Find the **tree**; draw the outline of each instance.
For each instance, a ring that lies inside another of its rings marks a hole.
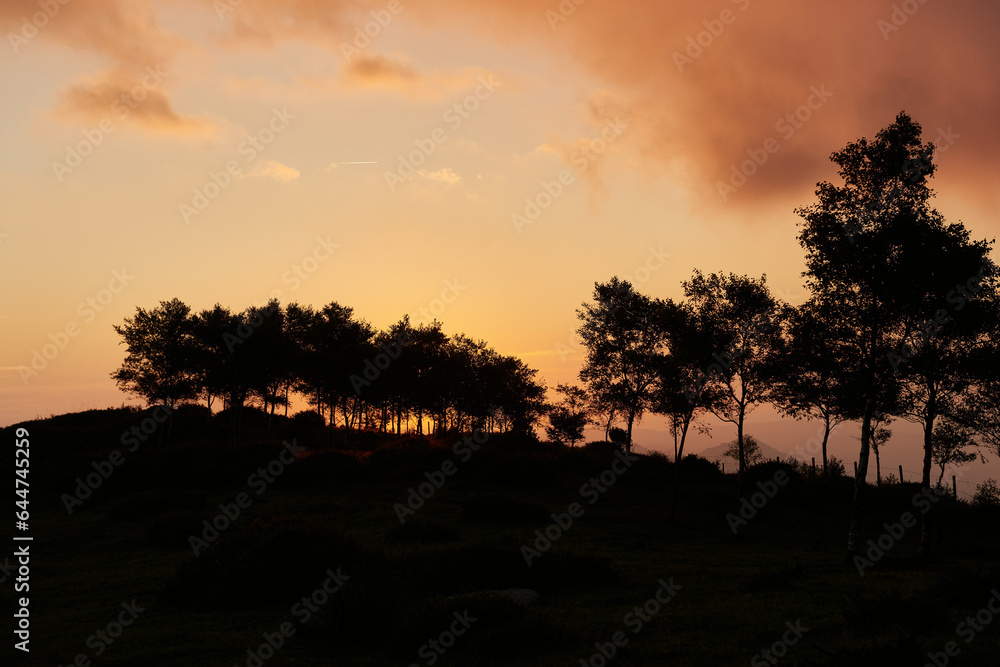
[[[746,415],[756,406],[770,400],[772,370],[780,347],[782,303],[770,294],[764,275],[758,280],[745,276],[714,274],[706,276],[696,270],[691,280],[683,283],[684,291],[701,324],[704,335],[713,345],[715,362],[702,372],[697,383],[690,391],[693,395],[710,387],[717,395],[708,408],[718,419],[737,425],[738,494],[743,496],[743,474],[747,464],[743,449],[743,434]]]
[[[816,190],[818,203],[796,210],[801,217],[799,241],[806,252],[806,280],[812,295],[810,303],[829,328],[828,343],[844,378],[851,378],[856,403],[862,407],[861,445],[847,549],[848,558],[857,555],[864,510],[864,498],[874,416],[896,400],[901,393],[899,367],[919,350],[921,343],[939,333],[938,310],[947,316],[948,298],[956,284],[955,276],[977,276],[982,267],[988,275],[994,271],[988,257],[988,242],[971,243],[962,225],[947,225],[928,203],[932,194],[927,181],[935,172],[932,143],[921,144],[921,127],[902,112],[891,126],[879,132],[874,139],[853,142],[831,156],[845,184],[838,186],[823,181]]]
[[[830,434],[840,424],[859,415],[847,398],[850,392],[848,380],[840,375],[835,355],[830,353],[824,342],[822,349],[816,343],[831,339],[824,322],[809,302],[797,308],[788,308],[784,316],[785,326],[776,356],[780,363],[772,365],[772,385],[771,400],[780,411],[794,419],[818,419],[823,422],[824,430],[821,448],[822,453],[823,475],[828,476],[828,445]]]
[[[585,429],[590,419],[588,399],[585,390],[579,387],[560,384],[556,388],[557,392],[563,395],[562,401],[558,404],[551,407],[548,413],[549,425],[546,430],[546,434],[549,439],[559,442],[568,442],[571,448],[578,441],[583,439]]]
[[[602,401],[622,411],[627,425],[626,453],[631,451],[633,425],[636,419],[653,406],[660,362],[665,349],[665,336],[660,325],[662,303],[636,292],[629,282],[613,277],[607,284],[595,283],[594,304],[585,303],[577,314],[582,323],[578,331],[587,350],[587,357],[579,378],[588,385],[590,393],[601,396]]]
[[[690,427],[707,414],[718,399],[714,386],[702,387],[696,392],[691,390],[703,372],[711,364],[713,351],[711,342],[704,332],[703,324],[690,304],[678,304],[668,299],[661,311],[661,325],[666,335],[669,351],[660,364],[654,412],[668,416],[669,429],[674,441],[674,475],[670,517],[675,520],[680,477],[680,463],[683,459],[686,440]],[[698,426],[701,433],[708,433],[708,427]]]
[[[742,455],[748,466],[756,465],[763,462],[765,458],[762,452],[759,442],[752,435],[744,435],[743,440]],[[739,461],[740,453],[740,445],[739,440],[732,440],[727,446],[724,455]]]
[[[588,403],[589,409],[593,423],[604,431],[605,442],[610,442],[610,432],[614,426],[619,417],[619,408],[615,403],[600,395],[592,393],[588,395]]]
[[[892,423],[893,419],[887,415],[878,415],[872,420],[871,445],[876,461],[876,482],[878,487],[881,487],[881,481],[880,452],[882,447],[887,444],[892,435],[892,431],[888,426]]]
[[[113,327],[127,346],[127,355],[121,367],[110,375],[124,391],[143,397],[149,404],[160,403],[173,407],[179,401],[196,397],[198,393],[198,375],[194,363],[195,351],[194,332],[188,306],[176,298],[169,301],[162,301],[158,307],[150,310],[137,308],[134,318],[125,318],[124,323]]]
[[[211,416],[212,405],[215,398],[221,396],[226,398],[228,363],[231,353],[225,337],[237,328],[238,320],[229,310],[217,303],[212,309],[203,311],[193,316],[192,320],[193,334],[195,340],[194,360],[193,364],[197,371],[198,379],[197,383],[200,390],[205,395],[206,405]]]
[[[968,428],[978,436],[983,445],[1000,456],[1000,300],[995,291],[988,298],[979,302],[987,313],[986,321],[991,323],[981,340],[969,350],[967,357],[971,374],[971,387],[962,397],[953,420]]]
[[[976,454],[965,450],[977,446],[970,430],[952,421],[943,421],[936,426],[933,436],[933,462],[940,467],[940,473],[937,482],[937,486],[941,486],[946,467],[948,465],[960,466],[966,463],[974,462],[977,458]]]

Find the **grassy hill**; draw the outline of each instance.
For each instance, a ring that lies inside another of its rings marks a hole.
[[[1000,649],[1000,621],[984,625],[970,640],[959,624],[985,607],[1000,583],[998,511],[941,498],[933,504],[934,557],[918,559],[919,526],[905,530],[863,574],[843,557],[853,480],[812,480],[783,465],[763,464],[748,473],[758,502],[752,513],[736,496],[735,478],[694,457],[682,462],[678,519],[668,520],[674,464],[660,455],[640,455],[632,462],[600,443],[572,449],[498,436],[451,440],[326,430],[307,418],[267,420],[252,410],[243,417],[243,445],[227,447],[228,420],[193,407],[177,410],[164,443],[159,426],[131,452],[122,439],[151,415],[126,408],[66,415],[24,424],[31,440],[31,554],[32,664],[69,665],[81,654],[94,665],[518,665],[772,665],[762,651],[786,665],[922,665],[953,641],[961,652],[948,665],[995,665]],[[871,490],[865,539],[878,540],[908,512],[919,515],[915,484]],[[13,609],[16,597],[10,576],[0,586],[3,609]],[[746,524],[730,529],[742,508]],[[84,500],[77,486],[96,486]]]

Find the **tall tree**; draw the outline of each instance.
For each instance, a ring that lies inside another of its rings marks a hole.
[[[716,417],[737,426],[738,460],[738,494],[743,496],[743,475],[747,464],[744,452],[743,437],[746,415],[758,405],[770,400],[772,369],[780,348],[782,303],[770,293],[765,276],[758,279],[730,274],[711,274],[707,276],[696,270],[691,280],[683,283],[684,291],[700,321],[706,337],[713,345],[715,362],[703,371],[694,390],[703,391],[706,386],[714,387],[718,395],[709,407]]]
[[[627,423],[626,453],[631,451],[633,425],[636,419],[653,406],[660,364],[666,347],[666,340],[661,324],[662,303],[636,292],[630,282],[614,277],[607,283],[595,283],[594,304],[584,303],[577,314],[582,323],[578,331],[588,354],[579,376],[592,394],[600,395],[603,401],[620,409]]]
[[[227,379],[232,351],[230,348],[233,342],[225,340],[238,327],[238,318],[226,308],[217,303],[212,309],[207,309],[193,316],[192,321],[195,348],[194,365],[197,369],[199,390],[204,394],[210,416],[214,399],[221,396],[226,401]]]
[[[137,307],[135,317],[125,319],[123,324],[112,327],[127,346],[127,354],[122,366],[110,375],[121,389],[144,398],[149,404],[160,403],[173,407],[179,401],[197,397],[199,381],[195,363],[195,344],[193,324],[188,306],[176,298],[169,301],[162,301],[158,307],[148,310]]]
[[[696,391],[692,390],[707,367],[713,362],[712,342],[704,333],[703,324],[690,304],[684,303],[679,304],[667,300],[661,312],[662,321],[661,325],[666,335],[669,351],[660,364],[654,412],[668,416],[669,429],[674,441],[674,475],[671,506],[671,518],[675,520],[680,477],[680,463],[683,459],[686,440],[690,428],[695,425],[703,433],[708,433],[708,426],[698,426],[698,421],[710,411],[718,397],[714,385],[702,386]]]
[[[771,400],[780,411],[796,420],[817,419],[823,422],[824,431],[821,447],[823,476],[828,475],[828,446],[830,434],[840,423],[861,416],[848,400],[851,390],[848,378],[843,377],[837,364],[837,355],[830,353],[829,346],[836,338],[809,302],[799,307],[786,309],[785,325],[776,358],[781,362],[772,365],[772,387]]]
[[[925,341],[940,329],[932,303],[946,310],[949,291],[955,287],[954,275],[975,276],[988,262],[988,242],[971,243],[961,224],[947,225],[928,204],[932,193],[927,181],[935,172],[932,143],[921,144],[921,127],[902,112],[891,126],[879,132],[874,140],[860,139],[830,156],[844,182],[841,186],[822,181],[817,187],[817,203],[796,211],[801,216],[799,241],[806,252],[806,281],[812,293],[812,305],[831,329],[832,349],[845,376],[854,378],[857,403],[863,405],[860,449],[847,551],[849,558],[858,554],[874,416],[897,399],[901,389],[898,358],[910,358],[915,335]]]

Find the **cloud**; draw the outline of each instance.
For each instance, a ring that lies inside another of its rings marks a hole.
[[[420,170],[416,172],[417,175],[426,180],[443,184],[448,187],[454,186],[462,180],[461,176],[457,174],[449,168],[446,167],[435,171]]]
[[[427,100],[439,100],[459,91],[466,90],[479,84],[479,78],[491,74],[488,70],[476,67],[470,67],[452,72],[434,72],[424,73],[417,70],[404,55],[388,56],[363,52],[344,61],[341,70],[341,84],[348,89],[373,89],[399,93],[414,99]]]
[[[240,174],[237,178],[243,179],[250,178],[270,178],[280,182],[290,182],[299,178],[300,172],[293,168],[273,160],[258,161],[250,172]]]
[[[4,0],[0,5],[0,27],[6,35],[30,36],[24,43],[18,41],[14,49],[19,53],[41,48],[45,42],[59,43],[77,51],[104,55],[113,64],[107,70],[77,81],[61,92],[55,116],[67,121],[99,122],[106,118],[117,121],[131,116],[144,129],[181,132],[208,131],[214,127],[210,121],[180,114],[174,110],[162,77],[150,77],[150,72],[166,72],[177,54],[188,45],[186,40],[160,25],[153,3],[149,0],[72,0],[68,2],[53,2],[47,19],[42,22],[41,4],[33,0]],[[110,109],[116,100],[129,105],[128,112]]]
[[[926,141],[950,125],[965,138],[948,155],[963,158],[949,183],[987,192],[994,158],[1000,148],[1000,130],[995,126],[1000,90],[994,83],[1000,48],[993,29],[1000,20],[1000,4],[982,0],[918,4],[912,16],[887,4],[859,0],[804,4],[797,0],[735,0],[711,6],[695,0],[640,0],[581,4],[565,17],[554,0],[484,0],[475,4],[446,0],[413,6],[429,26],[449,25],[498,41],[548,51],[566,65],[584,71],[631,100],[634,116],[629,143],[654,174],[664,174],[720,204],[715,184],[773,136],[782,146],[734,198],[749,202],[810,195],[817,180],[834,177],[828,154],[861,136],[872,136],[904,109],[924,125]],[[810,101],[812,87],[825,85],[834,95],[791,135],[777,125]],[[550,23],[546,11],[567,20]]]
[[[346,89],[387,91],[418,99],[439,99],[471,83],[476,67],[452,72],[425,72],[401,56],[378,55],[392,30],[460,31],[531,58],[545,53],[573,74],[584,73],[603,88],[629,99],[633,116],[627,144],[653,175],[664,175],[719,204],[716,184],[773,137],[781,146],[732,199],[749,202],[809,195],[816,181],[833,175],[828,154],[860,136],[872,136],[904,109],[925,126],[929,140],[943,127],[963,136],[946,157],[953,165],[949,182],[996,207],[992,193],[993,165],[1000,148],[1000,129],[995,124],[1000,98],[995,73],[1000,51],[994,28],[1000,21],[1000,4],[986,0],[959,0],[925,3],[897,4],[850,0],[834,3],[803,3],[799,0],[730,0],[711,6],[697,0],[628,0],[579,4],[552,0],[441,0],[401,4],[405,11],[372,31],[365,47],[341,67],[339,85]],[[342,44],[351,44],[373,20],[370,5],[352,0],[242,0],[223,13],[186,0],[70,0],[33,38],[56,41],[77,50],[106,55],[114,69],[139,77],[147,66],[167,67],[187,42],[157,20],[176,8],[220,30],[221,39],[233,47],[262,49],[289,40],[320,45],[340,60]],[[23,19],[39,11],[36,0],[0,1],[0,25],[6,33],[19,31]],[[780,123],[809,103],[813,87],[826,87],[833,96],[790,133]],[[150,105],[148,127],[161,128],[182,117],[161,90],[158,105]],[[105,100],[105,92],[70,88],[65,110],[89,113],[91,99]],[[554,146],[574,141],[564,137],[547,141]],[[34,41],[20,47],[22,52],[37,47]]]
[[[215,125],[206,119],[181,115],[174,110],[170,99],[161,86],[162,82],[169,74],[162,70],[150,68],[142,77],[121,69],[110,70],[77,82],[61,93],[55,115],[70,121],[81,120],[95,125],[109,119],[113,124],[129,118],[150,130],[183,133],[197,132],[202,133],[215,131]]]

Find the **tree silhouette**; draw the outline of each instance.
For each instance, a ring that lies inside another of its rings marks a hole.
[[[613,277],[607,284],[595,283],[594,304],[585,303],[577,314],[582,323],[578,331],[587,350],[587,357],[579,376],[587,385],[590,392],[601,397],[600,401],[618,408],[625,418],[627,427],[626,453],[631,451],[633,424],[644,412],[653,407],[660,363],[665,350],[665,335],[662,329],[660,312],[662,304],[636,292],[629,282]]]
[[[891,126],[879,132],[874,139],[853,142],[831,156],[845,183],[840,187],[823,181],[817,188],[818,203],[796,210],[801,217],[799,241],[806,252],[806,282],[813,294],[810,305],[829,326],[831,353],[835,354],[843,375],[856,381],[857,402],[863,406],[860,450],[847,552],[850,558],[858,553],[874,415],[895,400],[900,391],[899,360],[911,357],[913,335],[935,331],[930,325],[937,314],[931,303],[943,309],[955,275],[974,276],[988,261],[988,243],[970,243],[962,225],[946,225],[928,203],[932,193],[926,181],[934,174],[933,143],[920,144],[921,127],[902,112]]]
[[[197,370],[199,390],[204,394],[207,408],[210,416],[214,399],[220,396],[226,401],[228,381],[227,377],[232,352],[230,348],[231,342],[225,339],[238,327],[238,318],[218,303],[212,309],[203,311],[191,317],[194,336],[194,365]]]
[[[174,407],[179,401],[197,397],[199,384],[194,362],[194,331],[189,316],[190,308],[177,298],[161,302],[157,308],[147,310],[137,307],[135,317],[125,318],[124,323],[113,327],[127,346],[127,354],[122,366],[111,374],[119,387],[127,392],[141,396],[150,404],[160,403]]]
[[[550,424],[546,429],[546,434],[549,439],[559,442],[568,442],[571,448],[584,437],[584,431],[590,419],[588,399],[586,391],[579,387],[560,384],[555,388],[557,392],[563,395],[563,399],[557,404],[550,407],[547,416]]]
[[[933,462],[940,467],[940,473],[936,485],[940,487],[947,465],[961,466],[966,463],[974,462],[977,458],[977,454],[965,450],[976,446],[972,431],[953,421],[945,420],[937,424],[933,436]]]
[[[765,459],[759,443],[753,436],[747,434],[743,436],[742,449],[742,455],[748,466],[756,465],[763,462]],[[739,461],[740,454],[740,444],[739,440],[734,440],[729,442],[725,451],[724,455]]]
[[[955,421],[975,432],[986,446],[1000,456],[1000,300],[994,296],[984,303],[991,315],[988,319],[993,325],[987,329],[985,338],[969,353],[969,363],[973,371],[973,386],[966,394],[957,412]]]
[[[769,292],[764,275],[758,280],[745,276],[714,274],[706,276],[696,269],[692,279],[683,284],[684,290],[708,340],[713,343],[715,363],[705,370],[692,392],[712,387],[717,395],[708,407],[717,418],[737,426],[738,458],[738,494],[743,496],[743,474],[747,464],[743,449],[743,434],[746,415],[757,405],[770,400],[771,380],[776,355],[780,349],[782,304]]]
[[[832,430],[845,421],[860,417],[856,406],[850,404],[851,387],[848,380],[839,371],[836,355],[825,348],[825,341],[831,338],[827,326],[809,302],[798,308],[788,308],[785,314],[785,326],[775,358],[781,362],[772,365],[772,402],[785,414],[795,419],[818,419],[823,422],[824,432],[821,446],[823,475],[828,476],[828,442]]]
[[[675,518],[680,477],[680,463],[683,459],[686,440],[690,427],[708,413],[718,399],[716,387],[712,385],[700,387],[696,392],[692,390],[703,372],[713,361],[712,341],[705,334],[703,324],[690,304],[678,304],[668,300],[661,311],[661,325],[666,334],[669,349],[660,366],[654,412],[668,416],[669,430],[674,440],[674,475],[671,508],[671,518]],[[709,427],[700,427],[700,432],[707,433]]]

